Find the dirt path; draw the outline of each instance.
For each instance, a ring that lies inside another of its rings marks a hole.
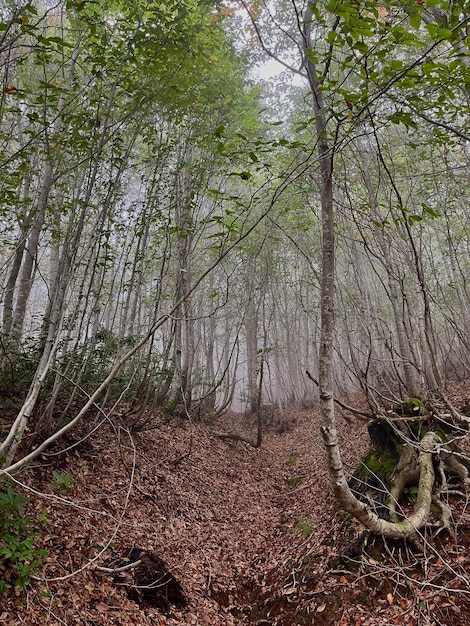
[[[44,495],[31,495],[30,514],[37,515],[45,508],[50,522],[39,543],[50,552],[39,575],[27,594],[19,592],[7,598],[0,610],[0,624],[37,626],[45,624],[104,626],[110,624],[129,625],[182,624],[218,625],[373,624],[392,624],[399,616],[403,623],[416,616],[415,604],[395,590],[378,564],[367,563],[363,577],[335,571],[345,550],[363,531],[337,509],[330,492],[319,433],[319,412],[291,409],[282,417],[288,428],[278,433],[274,424],[260,449],[214,437],[206,426],[155,418],[154,429],[131,437],[122,419],[106,427],[64,455],[43,460],[46,465],[20,477]],[[129,591],[125,584],[136,582],[133,575],[145,576],[143,566],[114,578],[95,567],[120,567],[131,549],[139,549],[148,570],[161,558],[181,586],[186,602],[170,604],[144,589]],[[368,444],[364,425],[344,422],[340,426],[346,462],[353,472]],[[72,489],[63,495],[51,488],[52,470],[74,478]],[[247,425],[231,414],[210,428],[246,430]],[[381,579],[371,590],[367,566]],[[448,612],[462,607],[448,602]],[[462,549],[458,557],[468,558]],[[428,606],[427,598],[418,600]]]

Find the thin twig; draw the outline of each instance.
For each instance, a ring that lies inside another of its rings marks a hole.
[[[333,398],[334,402],[339,406],[344,409],[352,413],[360,419],[367,421],[375,418],[373,415],[366,413],[348,405],[336,398]],[[319,383],[312,375],[307,369],[306,374],[309,379],[318,387]]]

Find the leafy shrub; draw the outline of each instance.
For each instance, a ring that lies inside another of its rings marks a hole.
[[[68,380],[63,381],[61,393],[62,398],[68,398],[75,388],[75,383],[79,384],[82,390],[88,394],[92,394],[95,390],[108,375],[115,363],[117,358],[138,342],[139,337],[128,337],[122,338],[107,329],[101,328],[91,337],[82,344],[74,348],[73,352],[67,351],[57,359],[56,368],[60,371],[66,371]],[[125,397],[128,401],[133,399],[140,382],[142,368],[140,364],[141,356],[136,354],[133,359],[129,360],[124,366],[108,387],[107,392],[108,400],[113,401],[120,397],[123,390],[127,390]],[[136,369],[140,371],[140,376],[136,373]]]
[[[50,485],[54,491],[59,491],[63,495],[67,495],[74,485],[75,481],[74,476],[67,474],[61,474],[53,470],[53,480]]]
[[[27,585],[38,567],[42,558],[49,554],[46,550],[36,548],[35,543],[39,534],[32,531],[33,518],[24,514],[29,500],[24,494],[16,494],[12,488],[8,488],[6,491],[0,493],[0,593],[4,592],[12,586],[16,586],[22,589]],[[43,524],[47,524],[47,519],[43,513],[38,521]]]
[[[3,367],[0,373],[0,399],[4,407],[18,410],[22,405],[34,376],[42,348],[40,341],[36,339],[31,339],[24,342],[17,351],[1,355],[3,359]]]
[[[308,538],[314,529],[315,523],[313,519],[306,519],[301,516],[296,516],[296,523],[295,528],[302,534],[304,538]]]

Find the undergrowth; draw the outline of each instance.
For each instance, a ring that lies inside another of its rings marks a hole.
[[[23,494],[17,493],[10,487],[0,493],[0,593],[4,593],[13,586],[23,589],[27,586],[40,564],[42,559],[49,555],[46,550],[37,548],[35,544],[39,534],[33,530],[34,522],[33,517],[25,514],[29,499]],[[37,520],[41,525],[46,525],[48,521],[44,511]]]

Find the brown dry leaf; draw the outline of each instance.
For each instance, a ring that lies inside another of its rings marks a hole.
[[[392,605],[394,601],[394,597],[392,593],[388,593],[387,596],[387,600],[390,605]]]
[[[389,12],[387,8],[383,6],[379,6],[378,8],[377,6],[377,12],[380,20],[384,22],[387,17]]]
[[[318,615],[315,621],[338,626],[386,626],[394,623],[413,626],[417,623],[416,596],[394,597],[392,605],[386,595],[392,590],[380,560],[363,557],[366,569],[375,580],[364,577],[355,582],[347,573],[322,578],[322,572],[331,570],[332,564],[362,529],[344,523],[329,489],[323,461],[312,446],[312,425],[319,432],[322,417],[317,409],[301,413],[291,407],[284,408],[292,428],[281,434],[268,430],[263,446],[255,451],[236,442],[229,444],[207,436],[205,427],[195,424],[157,421],[157,429],[133,436],[138,458],[133,459],[132,446],[120,446],[113,428],[104,427],[88,438],[87,445],[77,453],[71,450],[61,455],[60,473],[75,475],[75,486],[69,497],[72,502],[99,510],[100,514],[49,504],[50,534],[38,540],[51,554],[45,562],[48,575],[59,576],[86,562],[91,549],[113,533],[115,515],[122,505],[117,494],[124,493],[129,483],[127,471],[135,462],[135,482],[150,498],[137,491],[130,493],[126,523],[116,537],[115,546],[103,555],[98,564],[114,568],[132,547],[147,549],[164,559],[181,583],[190,603],[183,609],[172,609],[173,616],[163,615],[158,608],[141,609],[112,578],[85,571],[76,578],[50,585],[50,598],[42,596],[33,584],[28,605],[15,609],[12,596],[0,599],[0,625],[6,616],[5,626],[42,626],[51,622],[50,609],[58,616],[54,624],[83,624],[86,616],[97,626],[186,626],[247,626],[246,617],[232,618],[237,613],[245,615],[255,593],[262,597],[263,609],[271,624],[297,624],[300,614]],[[470,605],[460,595],[461,579],[452,580],[443,580],[455,600],[426,596],[426,601],[449,603],[445,611],[452,616],[454,626],[465,625]],[[345,458],[351,466],[357,466],[369,445],[366,426],[359,424],[342,434]],[[292,495],[285,480],[291,469],[285,462],[295,454],[295,474],[315,476],[303,491]],[[48,492],[51,467],[31,469],[31,485]],[[229,433],[235,427],[248,436],[236,415],[219,417],[216,430]],[[315,529],[305,544],[293,520],[315,518]],[[292,567],[298,568],[297,594],[293,594]],[[470,551],[465,543],[458,555],[470,563]],[[32,493],[32,501],[40,512],[45,503]],[[421,582],[424,574],[419,569],[409,575]],[[468,384],[461,397],[470,400]],[[77,434],[86,435],[86,422]],[[131,581],[133,572],[123,574]]]

